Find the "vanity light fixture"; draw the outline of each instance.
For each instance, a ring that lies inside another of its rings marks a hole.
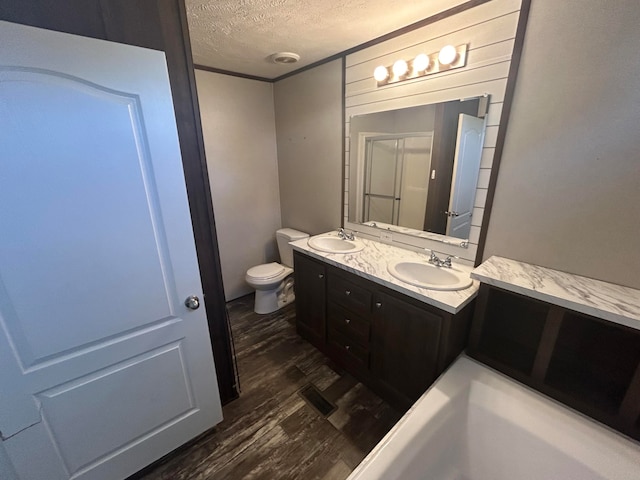
[[[417,55],[413,61],[413,68],[414,72],[418,73],[426,71],[429,68],[431,61],[428,55],[424,53]]]
[[[438,55],[438,60],[441,65],[449,65],[453,63],[458,55],[458,53],[455,47],[451,45],[447,45],[441,49]]]
[[[385,81],[389,77],[389,73],[387,67],[381,65],[381,66],[376,67],[374,71],[374,77],[376,81],[381,82]]]
[[[382,65],[378,66],[374,71],[374,79],[376,80],[378,87],[389,84],[434,74],[465,66],[468,48],[467,44],[457,46],[449,45],[444,46],[441,50],[436,53],[428,54],[423,53],[419,54],[413,59],[407,62],[403,59],[398,60],[390,67]]]
[[[393,65],[392,70],[395,77],[398,78],[403,77],[409,70],[408,65],[406,61],[401,59],[402,60],[397,60]]]

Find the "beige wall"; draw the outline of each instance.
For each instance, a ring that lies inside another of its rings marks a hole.
[[[484,256],[498,255],[633,287],[640,288],[640,73],[638,30],[640,23],[640,3],[636,0],[563,0],[533,0],[524,49],[498,181]]]
[[[283,226],[315,234],[338,228],[341,224],[342,206],[342,65],[341,60],[336,60],[275,83],[274,95],[276,118],[276,129],[282,222]]]
[[[196,70],[196,79],[204,136],[204,140],[215,214],[225,294],[228,301],[251,292],[251,288],[243,281],[248,268],[262,263],[279,260],[274,232],[281,227],[277,158],[272,83],[263,82]]]

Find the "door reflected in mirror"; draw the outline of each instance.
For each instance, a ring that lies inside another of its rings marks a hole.
[[[409,233],[428,232],[467,241],[470,231],[483,146],[488,96],[356,116],[351,118],[350,133],[351,143],[348,218],[350,222]]]

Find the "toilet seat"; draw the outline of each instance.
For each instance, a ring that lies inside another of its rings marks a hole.
[[[276,288],[278,284],[294,271],[292,268],[287,267],[275,262],[272,263],[259,265],[251,268],[246,272],[245,280],[256,289],[264,289],[269,286]]]
[[[285,271],[285,267],[275,262],[271,262],[273,263],[264,264],[252,267],[247,272],[247,276],[253,279],[260,280],[265,280],[273,278],[278,276]]]

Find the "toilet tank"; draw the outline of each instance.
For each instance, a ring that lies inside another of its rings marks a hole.
[[[276,238],[281,261],[281,264],[293,268],[293,250],[289,243],[289,242],[309,237],[310,236],[306,233],[289,228],[284,228],[276,231]]]

